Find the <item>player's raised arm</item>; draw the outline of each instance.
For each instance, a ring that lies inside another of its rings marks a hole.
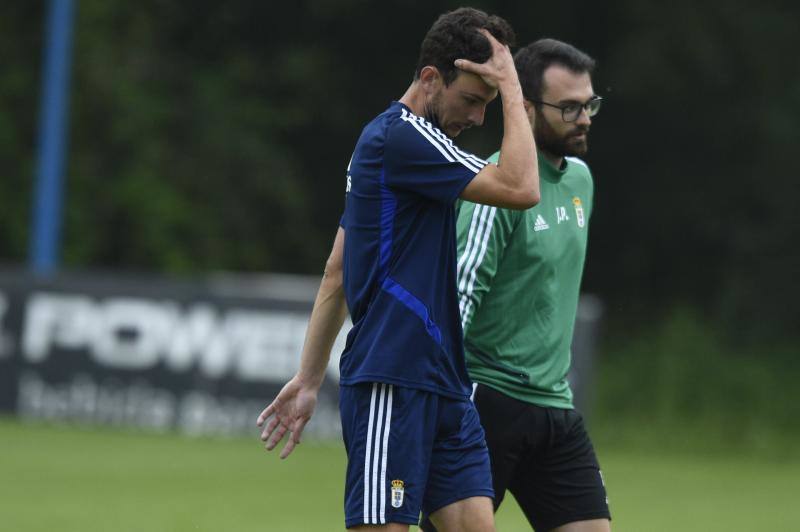
[[[493,54],[489,60],[481,64],[458,58],[455,63],[458,68],[478,75],[489,85],[498,89],[501,97],[503,112],[504,133],[501,148],[501,156],[497,165],[490,164],[483,168],[462,192],[460,197],[473,202],[515,209],[526,209],[538,204],[540,196],[538,166],[536,148],[530,123],[523,104],[524,99],[511,53],[508,47],[501,44],[487,30],[480,30],[491,43]]]
[[[318,392],[323,382],[333,344],[347,314],[347,308],[343,288],[343,255],[345,230],[339,227],[314,304],[306,334],[298,372],[284,387],[271,404],[264,409],[258,418],[257,425],[264,428],[261,434],[261,440],[266,442],[266,450],[273,450],[288,431],[292,433],[280,454],[280,458],[286,458],[300,441],[303,429],[311,417],[316,405]]]

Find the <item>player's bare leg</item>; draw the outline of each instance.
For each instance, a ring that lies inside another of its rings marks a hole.
[[[430,518],[438,532],[495,532],[493,508],[491,497],[480,497],[472,497],[455,502],[442,508],[431,514]]]
[[[578,521],[566,524],[553,529],[549,532],[610,532],[611,528],[609,519],[594,519],[590,520]]]

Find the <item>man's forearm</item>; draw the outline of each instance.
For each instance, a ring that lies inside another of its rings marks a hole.
[[[347,312],[344,295],[341,285],[337,287],[324,275],[311,316],[305,338],[298,375],[304,383],[318,388],[322,383],[329,360],[332,347],[345,319]]]
[[[512,180],[509,184],[513,187],[522,187],[535,191],[538,198],[539,194],[538,165],[536,149],[530,122],[524,108],[522,91],[518,83],[509,83],[501,89],[504,131],[498,165],[503,170],[504,178]]]
[[[298,376],[306,385],[318,388],[321,386],[330,357],[331,349],[347,315],[347,309],[343,287],[342,270],[344,238],[344,230],[340,228],[336,237],[331,255],[327,263],[311,315],[306,333]]]

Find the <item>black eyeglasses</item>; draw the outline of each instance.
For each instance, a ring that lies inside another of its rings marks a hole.
[[[562,114],[562,118],[564,122],[573,122],[578,119],[582,110],[586,110],[587,116],[592,117],[596,115],[600,109],[602,101],[602,97],[598,96],[594,96],[584,104],[576,103],[572,103],[564,105],[557,105],[541,101],[533,101],[533,103],[544,105],[560,109]]]

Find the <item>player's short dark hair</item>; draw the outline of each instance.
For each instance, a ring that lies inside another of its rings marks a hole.
[[[514,60],[524,97],[530,101],[540,101],[544,89],[543,76],[546,69],[554,65],[559,65],[577,74],[587,73],[591,74],[595,67],[595,60],[588,55],[569,44],[555,39],[543,38],[532,43],[522,48],[515,53]]]
[[[442,76],[445,85],[449,85],[458,76],[458,70],[454,65],[455,60],[461,58],[478,63],[485,63],[493,55],[489,40],[477,30],[483,28],[490,32],[500,43],[514,47],[515,35],[509,23],[501,17],[472,8],[463,7],[443,14],[435,21],[423,40],[415,72],[414,79],[419,79],[421,71],[425,66],[435,66]]]

